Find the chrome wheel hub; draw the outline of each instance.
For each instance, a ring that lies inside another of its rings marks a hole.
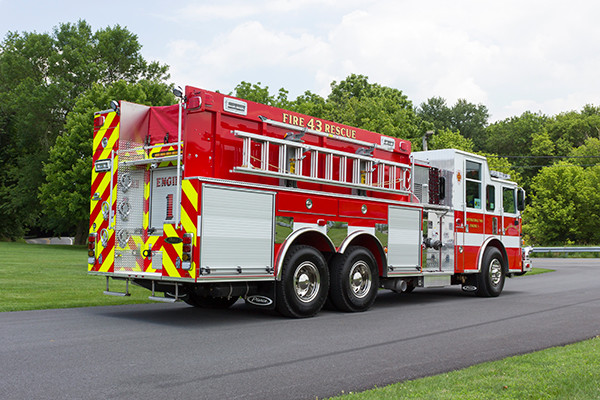
[[[318,294],[320,286],[320,275],[317,266],[313,263],[309,261],[305,261],[297,267],[294,273],[293,286],[294,284],[294,291],[298,299],[303,302],[307,303],[315,299]]]
[[[359,298],[363,298],[368,295],[370,291],[372,283],[372,278],[371,271],[369,267],[363,260],[358,261],[351,267],[349,276],[350,282],[350,287],[355,297]]]
[[[500,284],[502,276],[502,267],[500,261],[497,259],[493,259],[491,263],[490,264],[489,271],[490,281],[492,285],[492,286],[496,287]]]

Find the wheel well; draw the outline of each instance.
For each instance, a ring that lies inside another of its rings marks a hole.
[[[387,267],[387,260],[385,251],[380,241],[374,236],[366,232],[357,232],[351,235],[346,238],[339,248],[339,252],[342,253],[350,246],[358,246],[363,247],[370,251],[377,263],[380,276],[384,276],[384,273]]]
[[[478,269],[481,270],[483,258],[484,254],[487,249],[491,247],[495,248],[499,250],[502,256],[504,263],[503,261],[504,274],[508,273],[509,267],[508,262],[509,264],[507,253],[505,248],[501,241],[495,238],[491,238],[483,244],[480,250],[478,258]]]
[[[292,233],[286,240],[281,247],[276,258],[275,264],[277,267],[277,279],[281,279],[282,264],[289,249],[295,245],[306,245],[314,247],[323,254],[327,261],[331,255],[335,254],[336,250],[332,241],[324,234],[318,230],[307,228],[303,228]]]

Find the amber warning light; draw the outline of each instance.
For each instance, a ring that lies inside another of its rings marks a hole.
[[[155,158],[159,157],[176,156],[177,154],[177,150],[169,150],[167,151],[163,151],[154,153],[152,157]]]

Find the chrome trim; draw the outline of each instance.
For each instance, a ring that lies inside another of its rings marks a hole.
[[[479,252],[477,259],[477,270],[468,270],[463,272],[480,272],[482,269],[483,256],[488,247],[489,243],[493,240],[495,239],[499,241],[502,245],[504,248],[504,252],[506,252],[506,247],[505,249],[504,243],[502,243],[501,237],[493,236],[489,236],[491,237],[486,238],[480,247]],[[502,250],[500,250],[502,256],[504,257],[504,254]],[[506,260],[507,266],[507,270],[508,268],[508,260]]]
[[[307,227],[304,227],[299,229],[292,232],[286,239],[280,249],[277,257],[276,270],[276,280],[281,281],[282,268],[286,253],[294,242],[297,237],[304,233],[313,231],[317,233],[326,239],[330,246],[330,250],[334,253],[336,249],[335,246],[329,237],[321,232],[320,230]]]
[[[192,180],[196,179],[202,182],[207,182],[217,184],[248,187],[252,185],[252,190],[258,188],[278,192],[287,192],[298,193],[307,195],[309,194],[339,198],[339,194],[328,192],[295,188],[254,183],[222,179],[196,176],[183,179]],[[420,209],[442,210],[447,211],[453,210],[452,208],[445,206],[438,206],[429,204],[425,205],[425,204],[406,202],[402,201],[369,197],[368,200],[373,202],[410,207]],[[362,196],[347,194],[349,195],[344,195],[344,199],[356,199],[364,202],[366,197]]]
[[[178,130],[177,153],[177,180],[176,197],[174,202],[175,210],[175,226],[180,227],[181,223],[180,218],[181,220],[181,179],[182,165],[181,161],[182,133],[182,117],[183,101],[183,97],[180,99],[178,111]]]
[[[349,277],[350,287],[354,294],[358,298],[364,298],[370,291],[372,284],[372,276],[371,271],[369,267],[363,260],[359,260],[353,265],[350,270]]]
[[[316,265],[310,261],[305,261],[297,266],[293,276],[293,286],[296,297],[303,303],[308,303],[314,300],[317,296],[319,292],[321,279],[319,271]]]

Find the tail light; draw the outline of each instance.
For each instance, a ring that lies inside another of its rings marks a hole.
[[[90,233],[88,237],[88,263],[93,265],[96,261],[96,251],[97,237],[98,239],[97,233]]]
[[[186,233],[183,235],[182,256],[182,264],[181,268],[185,270],[190,270],[192,261],[193,245],[194,233]]]

